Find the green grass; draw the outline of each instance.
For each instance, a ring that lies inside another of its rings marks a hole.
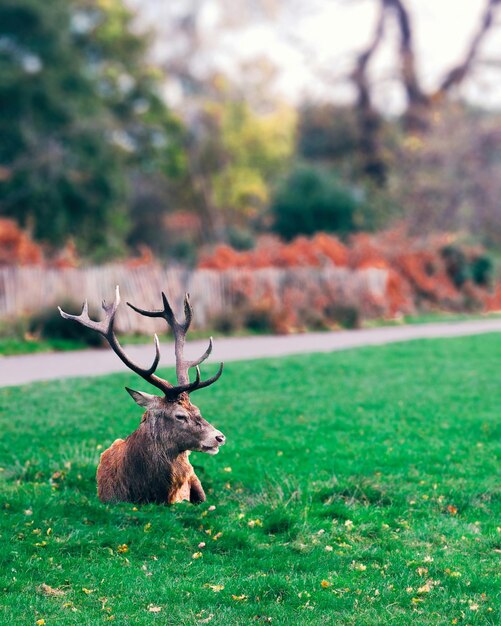
[[[86,349],[88,346],[82,342],[63,339],[58,340],[56,339],[47,340],[37,339],[26,339],[19,337],[0,337],[0,356],[8,356],[24,354],[30,354],[42,352],[63,351]]]
[[[185,503],[171,507],[100,504],[95,495],[95,472],[101,448],[135,429],[141,415],[122,387],[144,388],[132,375],[54,382],[0,390],[0,438],[1,624],[24,626],[37,623],[96,626],[100,624],[185,625],[205,623],[220,626],[268,623],[283,625],[499,624],[499,553],[501,546],[498,475],[501,334],[468,338],[414,342],[321,355],[228,364],[224,377],[211,389],[192,395],[205,416],[226,434],[229,442],[216,458],[195,453],[191,456],[208,494],[208,502],[198,507]],[[59,592],[48,596],[42,583]]]
[[[82,350],[89,349],[89,345],[82,341],[74,339],[43,339],[35,337],[26,337],[20,336],[0,336],[0,356],[7,356],[45,352]],[[121,341],[124,345],[145,344],[150,344],[152,341],[152,335],[125,335],[121,336]],[[230,335],[215,331],[194,329],[190,331],[189,340],[207,339],[210,334],[215,338]],[[266,334],[264,331],[260,332],[248,330],[241,330],[231,333],[231,336],[253,336]],[[158,334],[160,342],[173,342],[172,334]],[[95,345],[90,347],[95,349]],[[103,341],[103,347],[106,345]]]

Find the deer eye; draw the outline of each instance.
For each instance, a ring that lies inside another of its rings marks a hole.
[[[178,420],[182,421],[186,421],[186,415],[182,414],[175,414],[175,418]]]

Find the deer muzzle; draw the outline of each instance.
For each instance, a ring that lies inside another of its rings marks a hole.
[[[225,445],[226,438],[224,434],[220,431],[214,430],[212,434],[203,442],[201,447],[201,451],[211,455],[218,454],[220,446]]]

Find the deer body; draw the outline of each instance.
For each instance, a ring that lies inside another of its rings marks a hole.
[[[125,439],[117,439],[101,456],[97,472],[98,498],[104,502],[166,503],[170,504],[186,500],[196,504],[206,500],[203,488],[188,458],[191,451],[198,451],[213,455],[218,453],[219,447],[225,443],[225,436],[202,417],[199,410],[189,399],[189,393],[208,386],[217,380],[222,372],[222,363],[216,376],[201,382],[199,364],[207,358],[212,350],[212,338],[206,351],[198,360],[188,361],[183,358],[184,339],[192,319],[192,311],[187,294],[185,298],[185,320],[182,324],[176,319],[164,294],[162,294],[164,309],[159,311],[145,311],[129,305],[140,314],[152,317],[164,317],[173,330],[175,341],[176,365],[178,385],[174,386],[154,373],[158,365],[160,356],[158,339],[155,334],[155,360],[148,370],[133,363],[123,350],[113,331],[114,318],[120,301],[118,287],[113,305],[102,304],[107,317],[99,323],[89,319],[85,302],[81,316],[70,315],[60,310],[62,316],[76,321],[95,330],[104,336],[120,359],[131,369],[164,393],[163,397],[126,388],[136,403],[146,409],[138,429]],[[196,381],[190,382],[188,372],[190,367],[196,367]]]
[[[189,452],[177,454],[165,450],[161,456],[148,457],[145,453],[149,449],[137,431],[124,440],[118,438],[101,456],[97,472],[98,492],[99,499],[104,502],[113,502],[126,501],[140,503],[144,502],[165,503],[170,504],[187,500],[196,503],[205,501],[205,494],[201,485],[188,458]]]

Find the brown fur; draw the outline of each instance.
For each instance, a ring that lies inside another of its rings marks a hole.
[[[185,500],[196,503],[205,501],[205,492],[188,458],[190,449],[216,454],[220,445],[224,444],[225,436],[202,418],[197,407],[191,404],[187,395],[183,393],[174,401],[129,390],[136,402],[147,409],[137,430],[125,439],[118,439],[102,454],[97,472],[98,496],[102,502],[126,501],[140,503],[152,502],[169,504]]]

